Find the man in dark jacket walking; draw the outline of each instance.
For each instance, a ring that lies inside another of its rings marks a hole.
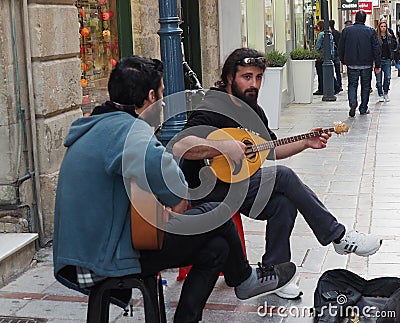
[[[359,77],[361,85],[361,103],[359,107],[360,115],[365,115],[369,113],[368,106],[372,75],[372,69],[374,65],[376,75],[381,69],[381,53],[376,31],[372,27],[365,26],[366,16],[365,11],[361,10],[356,13],[355,24],[343,29],[339,45],[339,53],[340,61],[347,66],[348,80],[348,97],[350,109],[349,116],[354,118],[356,109],[358,104],[357,99],[357,90]]]

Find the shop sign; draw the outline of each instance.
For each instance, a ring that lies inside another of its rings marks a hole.
[[[371,15],[372,13],[372,2],[368,1],[360,1],[358,4],[358,10],[362,10],[366,12],[364,13]],[[352,9],[351,14],[356,14],[356,13],[355,9],[354,12]]]
[[[341,3],[341,9],[344,10],[358,10],[359,8],[359,4],[358,0],[342,0]]]
[[[380,0],[373,0],[372,2],[373,8],[379,8],[380,6]]]

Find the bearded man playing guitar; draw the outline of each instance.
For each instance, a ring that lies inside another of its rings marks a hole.
[[[340,254],[354,253],[361,256],[368,256],[375,253],[380,247],[382,241],[375,236],[346,229],[327,209],[312,190],[289,168],[281,165],[259,168],[264,160],[258,152],[269,145],[254,143],[257,139],[272,140],[274,150],[264,155],[281,159],[295,155],[309,148],[316,149],[325,148],[333,130],[313,129],[312,133],[286,139],[283,144],[268,127],[268,119],[257,102],[258,95],[266,65],[266,60],[261,53],[249,48],[240,48],[232,52],[225,61],[220,81],[206,93],[204,100],[191,112],[184,130],[173,140],[172,150],[175,155],[183,158],[182,168],[191,189],[191,205],[213,201],[224,201],[232,208],[232,212],[237,211],[254,219],[267,221],[265,253],[262,257],[262,265],[266,267],[291,260],[290,237],[298,211],[302,214],[318,240],[323,246],[333,243],[335,251]],[[296,284],[291,284],[275,293],[281,297],[291,299],[299,297],[303,294]],[[220,168],[225,168],[225,173],[221,169],[222,177],[218,173]],[[227,167],[216,167],[217,162]],[[237,131],[241,136],[235,137]],[[257,171],[253,172],[255,163]],[[219,178],[213,180],[212,175]]]

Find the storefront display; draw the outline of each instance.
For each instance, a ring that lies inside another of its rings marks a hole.
[[[81,78],[80,83],[82,87],[83,94],[82,107],[84,113],[90,112],[94,107],[108,98],[107,85],[109,76],[113,67],[119,59],[118,31],[117,18],[115,14],[116,10],[116,0],[78,0],[75,4],[78,9],[80,28],[80,46],[81,68]]]

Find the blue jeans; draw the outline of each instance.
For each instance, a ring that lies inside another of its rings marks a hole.
[[[390,84],[391,74],[391,60],[385,59],[386,60],[381,60],[381,72],[377,74],[376,75],[376,86],[378,91],[378,95],[381,96],[385,93],[386,94],[388,93]],[[383,87],[382,84],[382,73],[383,75]]]
[[[360,78],[361,88],[361,103],[359,107],[360,113],[365,113],[368,109],[368,105],[371,85],[372,73],[372,68],[362,69],[353,69],[348,67],[347,71],[348,77],[348,96],[349,104],[350,108],[357,107],[358,104],[357,99],[357,95],[358,81]]]

